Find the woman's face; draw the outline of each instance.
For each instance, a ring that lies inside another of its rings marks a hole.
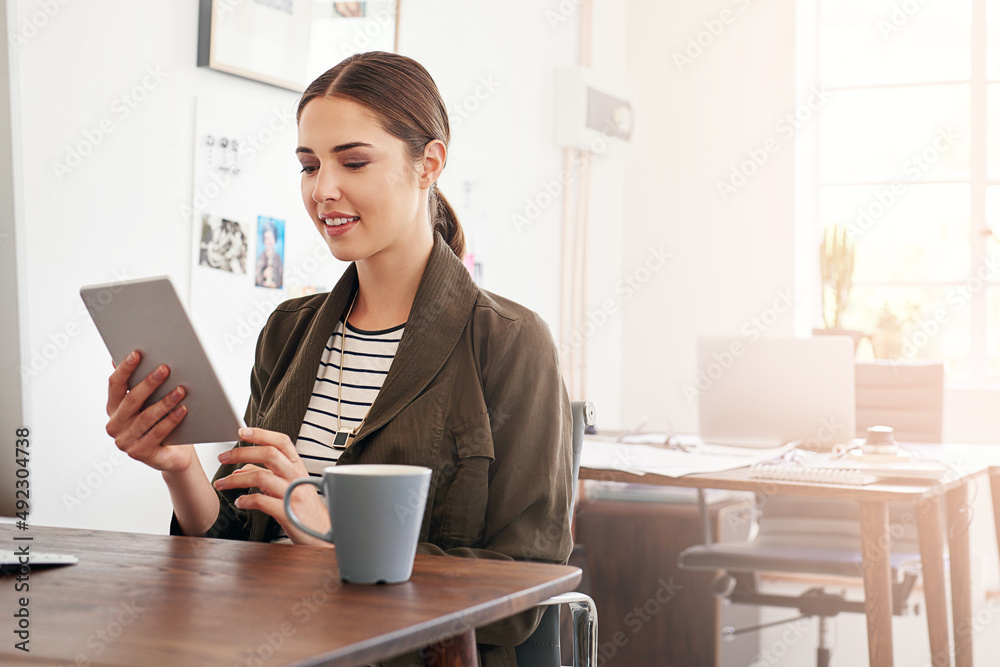
[[[404,142],[387,133],[364,107],[340,98],[318,97],[307,103],[299,119],[297,155],[303,167],[301,183],[303,200],[306,208],[335,257],[343,261],[359,261],[381,254],[392,257],[424,245],[419,241],[431,238],[427,210],[427,189],[437,173],[429,174],[424,162],[415,166],[407,154]]]

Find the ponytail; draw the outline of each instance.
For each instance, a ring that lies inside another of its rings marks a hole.
[[[465,248],[464,232],[456,214],[448,201],[440,192],[436,185],[431,186],[429,200],[430,214],[433,229],[439,232],[459,259],[464,259]]]

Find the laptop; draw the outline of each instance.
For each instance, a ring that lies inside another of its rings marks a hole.
[[[825,336],[805,339],[791,338],[699,338],[697,345],[698,372],[694,387],[698,395],[699,433],[704,443],[753,447],[775,447],[797,441],[800,447],[827,452],[837,443],[847,443],[855,437],[855,412],[854,345],[849,337]]]

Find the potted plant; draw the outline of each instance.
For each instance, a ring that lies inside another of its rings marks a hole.
[[[851,337],[855,344],[855,349],[864,336],[864,332],[842,328],[841,319],[846,308],[852,287],[855,253],[855,247],[845,226],[837,224],[826,228],[820,247],[820,269],[821,277],[823,329],[814,330],[814,334],[835,335],[845,335]]]

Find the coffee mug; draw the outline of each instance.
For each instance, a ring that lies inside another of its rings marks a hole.
[[[423,467],[406,465],[372,464],[358,464],[326,467],[321,478],[303,478],[294,480],[285,492],[284,503],[287,516],[294,525],[306,533],[335,545],[341,580],[353,583],[398,583],[407,581],[411,574],[430,483],[431,469]],[[293,489],[302,484],[314,484],[326,499],[332,528],[324,534],[304,525],[291,508],[290,500]]]

